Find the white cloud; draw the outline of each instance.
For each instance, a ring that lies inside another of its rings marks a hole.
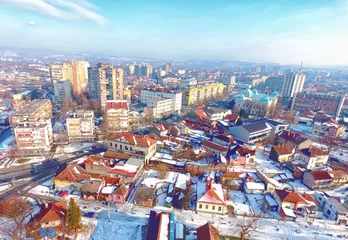
[[[31,26],[37,25],[38,24],[34,21],[28,21],[27,24]]]
[[[88,19],[95,22],[99,24],[105,24],[107,20],[104,16],[101,15],[96,12],[97,7],[95,6],[87,0],[0,0],[0,4],[2,2],[19,7],[27,9],[43,14],[55,17],[60,19],[67,20],[83,19]]]

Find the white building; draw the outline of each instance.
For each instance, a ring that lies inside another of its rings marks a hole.
[[[60,105],[66,100],[72,100],[72,95],[73,91],[71,81],[69,80],[64,80],[62,81],[54,81],[53,85],[54,93],[54,98],[53,100],[54,104],[59,105]]]
[[[182,101],[182,93],[177,91],[173,91],[163,88],[146,88],[141,91],[141,102],[146,104],[150,104],[151,101],[155,99],[163,98],[172,99],[173,103],[172,104],[172,113],[180,113],[181,109]]]
[[[93,140],[95,136],[94,116],[94,112],[92,111],[77,110],[77,111],[68,114],[67,120],[66,121],[69,140],[71,142],[82,141],[86,141]]]
[[[145,114],[147,114],[156,118],[162,118],[162,117],[170,115],[172,112],[173,114],[173,99],[167,98],[161,98],[157,99],[154,99],[149,101],[147,105],[148,107],[144,109]]]
[[[218,76],[217,78],[217,82],[224,83],[222,84],[228,85],[232,85],[230,84],[234,85],[236,82],[236,77],[234,76]]]
[[[35,121],[24,121],[18,122],[15,128],[13,129],[16,140],[17,148],[23,153],[31,154],[34,153],[41,154],[39,153],[44,153],[50,150],[50,146],[53,141],[53,134],[52,130],[51,119],[39,119]]]
[[[283,83],[282,92],[281,94],[283,98],[291,98],[293,97],[295,93],[300,92],[304,89],[303,88],[305,81],[306,77],[304,73],[302,72],[296,72],[298,73],[292,72],[288,72],[286,75]]]
[[[112,133],[119,132],[127,131],[129,126],[129,106],[127,100],[108,100],[107,103],[107,115],[106,113],[107,121],[107,129],[108,133]]]

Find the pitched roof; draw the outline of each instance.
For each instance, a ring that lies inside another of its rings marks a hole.
[[[228,109],[220,108],[207,106],[207,107],[204,108],[204,111],[210,116],[214,114],[215,113],[224,113],[230,110]]]
[[[312,171],[308,173],[311,174],[313,176],[314,180],[328,180],[332,179],[332,178],[328,171]]]
[[[283,190],[277,189],[275,190],[277,194],[282,201],[282,202],[286,202],[299,203],[299,202],[303,203],[307,203],[307,202],[301,194],[295,192],[291,192],[287,190]]]
[[[297,145],[302,143],[308,140],[307,138],[303,137],[302,138],[302,134],[293,132],[289,130],[285,130],[278,134],[278,136],[284,139]]]
[[[65,218],[67,211],[67,203],[66,201],[63,201],[59,202],[53,202],[46,204],[42,204],[41,206],[40,213],[34,217],[37,222],[43,222],[45,223],[50,222],[63,220]]]
[[[224,205],[226,204],[221,184],[209,184],[208,189],[199,199],[198,202],[210,203]]]
[[[206,224],[198,228],[197,229],[197,238],[200,240],[220,240],[219,233],[219,232],[214,226],[209,223],[206,223]]]
[[[329,171],[330,176],[334,179],[337,179],[345,177],[347,174],[347,173],[342,170],[332,170],[334,171]]]
[[[201,144],[204,146],[208,147],[221,152],[226,152],[228,151],[228,147],[227,147],[217,144],[216,143],[204,140]]]
[[[147,136],[142,136],[124,132],[125,133],[121,133],[114,136],[108,137],[108,140],[119,142],[125,142],[129,144],[129,145],[145,147],[149,147],[155,144],[156,144],[157,141]]]
[[[127,154],[119,152],[113,151],[108,149],[104,154],[103,157],[109,159],[107,158],[114,159],[124,159],[128,160],[131,156]]]
[[[159,124],[155,127],[161,132],[168,130],[168,127],[166,125],[162,124]]]
[[[264,121],[256,121],[258,122],[254,122],[246,125],[242,125],[240,126],[244,128],[244,129],[250,133],[256,132],[267,129],[272,129],[272,127]]]
[[[225,120],[228,120],[230,122],[235,122],[239,117],[239,115],[237,114],[228,114],[227,116],[226,114]]]
[[[279,155],[283,155],[292,154],[292,153],[294,149],[292,146],[286,145],[282,145],[284,146],[273,146],[273,148]]]
[[[129,187],[124,184],[121,184],[114,193],[115,194],[124,196],[125,195],[126,195],[129,189]]]
[[[206,119],[209,120],[212,118],[202,109],[198,109],[193,112],[202,120]]]
[[[99,191],[101,187],[103,182],[100,180],[94,179],[96,180],[86,180],[81,189],[82,192],[95,193],[99,192]]]
[[[212,137],[218,139],[227,143],[233,143],[235,141],[233,137],[232,136],[228,134],[229,135],[223,134],[219,134],[219,135]]]
[[[73,182],[80,182],[87,179],[90,179],[91,177],[84,168],[82,168],[79,164],[75,163],[69,163],[69,164],[65,166],[62,170],[58,170],[55,177],[54,176],[54,180],[64,181]]]
[[[328,153],[320,148],[316,147],[313,147],[309,148],[303,149],[302,148],[301,153],[309,157],[325,156],[329,154]]]
[[[240,172],[230,171],[226,171],[224,175],[223,176],[224,178],[233,179],[243,179],[245,175],[246,178],[246,176],[245,172]]]

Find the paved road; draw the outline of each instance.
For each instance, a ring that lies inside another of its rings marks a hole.
[[[35,167],[30,164],[2,169],[0,173],[0,182],[10,182],[13,180],[28,179],[28,181],[25,181],[19,184],[16,184],[5,192],[0,194],[0,200],[5,199],[11,196],[17,195],[22,196],[26,194],[29,190],[40,184],[42,179],[46,178],[56,172],[57,168],[63,165],[68,162],[88,155],[97,154],[105,151],[105,148],[100,148],[89,152],[85,152],[68,158],[61,158],[53,160],[49,162],[46,161],[41,165]]]

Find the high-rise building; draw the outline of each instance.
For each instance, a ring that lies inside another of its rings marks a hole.
[[[133,64],[129,64],[128,67],[128,75],[134,75],[135,71],[135,65]]]
[[[284,79],[282,89],[281,96],[282,94],[282,101],[284,106],[290,107],[292,102],[292,99],[296,93],[301,92],[303,89],[306,77],[304,73],[302,72],[296,72],[288,71]]]
[[[102,108],[105,108],[107,100],[123,100],[123,68],[115,68],[108,64],[99,63],[96,67],[92,67],[88,68],[88,77],[89,93],[91,98],[94,99],[99,100]]]
[[[218,97],[223,96],[224,92],[225,85],[221,83],[211,83],[213,84],[205,85],[200,87],[196,87],[187,89],[184,90],[183,97],[183,104],[189,106],[198,105],[196,104],[201,104],[202,102],[211,100],[214,98]]]
[[[282,97],[285,98],[291,98],[293,97],[295,93],[300,92],[303,90],[304,83],[306,78],[305,74],[302,72],[297,72],[297,73],[289,71],[286,75],[283,83],[282,92]]]
[[[173,63],[170,62],[166,63],[163,67],[163,68],[167,74],[172,72],[172,64]]]
[[[57,64],[52,64],[50,65],[50,69],[52,84],[54,84],[54,82],[63,81],[69,79],[73,87],[73,91],[74,95],[78,95],[82,93],[82,92],[86,90],[88,83],[88,72],[87,70],[90,65],[87,61],[80,60],[82,61],[73,61],[65,62]]]
[[[128,104],[126,100],[108,100],[107,103],[107,109],[106,113],[107,123],[107,133],[123,132],[128,130],[129,125],[129,121],[128,117],[129,109]]]
[[[74,112],[68,113],[68,115],[66,121],[67,128],[69,140],[70,142],[87,141],[94,140],[95,136],[94,114],[94,112],[92,111],[87,111],[80,109]]]
[[[58,105],[60,105],[66,100],[72,100],[72,85],[70,81],[71,80],[64,80],[62,81],[54,81],[53,86],[54,94],[53,98],[53,102]]]

